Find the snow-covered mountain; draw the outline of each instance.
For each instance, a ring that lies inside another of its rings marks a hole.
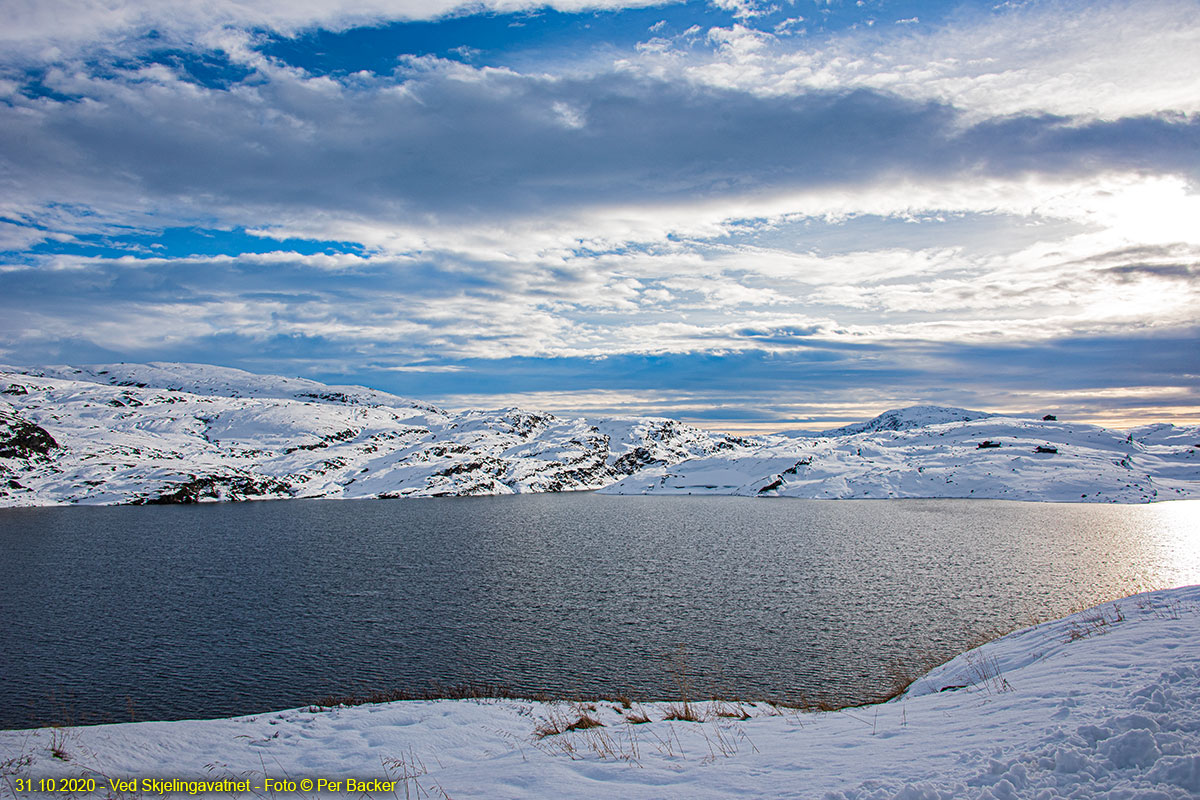
[[[995,416],[986,412],[973,411],[961,408],[934,406],[912,406],[904,408],[889,410],[870,420],[824,431],[819,436],[830,437],[843,436],[875,431],[897,431],[923,427],[951,422],[967,421]]]
[[[26,369],[0,366],[0,506],[182,502],[298,497],[397,497],[450,496],[599,489],[616,494],[723,494],[820,498],[962,497],[1098,502],[1139,502],[1200,496],[1200,429],[1153,425],[1125,432],[1054,420],[1003,417],[964,409],[920,406],[886,412],[875,419],[808,438],[725,436],[662,418],[572,419],[518,409],[455,412],[370,389],[193,364],[157,363]]]
[[[329,386],[308,380],[258,375],[233,369],[191,364],[156,363],[26,369],[0,366],[0,505],[150,503],[297,497],[392,497],[496,494],[600,488],[647,465],[679,461],[744,446],[745,440],[706,432],[665,418],[569,419],[521,410],[452,412],[363,387]]]
[[[803,439],[776,437],[757,447],[732,450],[674,464],[652,466],[601,491],[617,494],[709,494],[827,498],[969,497],[1020,500],[1135,503],[1200,496],[1200,429],[1156,424],[1124,433],[1096,426],[1049,420],[1005,417],[957,409],[918,407],[885,413],[870,422],[839,429],[851,433]]]

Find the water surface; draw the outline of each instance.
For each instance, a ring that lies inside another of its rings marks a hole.
[[[578,493],[503,497],[344,501],[318,500],[187,506],[0,510],[0,609],[5,623],[0,658],[0,726],[223,716],[307,704],[327,695],[486,682],[529,693],[630,695],[647,699],[675,696],[681,681],[698,693],[855,701],[888,689],[894,674],[958,652],[984,633],[1048,618],[1137,589],[1200,582],[1200,501],[1135,506],[1024,503],[978,500],[819,501],[717,497],[626,497]]]

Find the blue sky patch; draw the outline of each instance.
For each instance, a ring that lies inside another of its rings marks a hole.
[[[27,256],[66,255],[107,258],[130,256],[142,258],[188,258],[200,256],[238,256],[248,254],[276,252],[292,252],[302,255],[350,253],[360,255],[365,253],[364,245],[356,242],[289,238],[275,239],[254,235],[241,228],[229,230],[193,227],[175,227],[157,231],[118,228],[103,233],[74,235],[69,241],[45,240],[25,251]]]
[[[862,3],[837,1],[831,2],[798,2],[764,6],[765,13],[751,17],[739,17],[732,11],[704,2],[672,3],[644,8],[567,13],[548,8],[527,12],[503,14],[486,12],[454,15],[431,21],[407,21],[342,31],[314,30],[291,36],[270,35],[259,49],[265,55],[317,75],[345,75],[362,70],[378,74],[391,74],[400,56],[434,56],[487,66],[529,66],[538,62],[573,60],[590,53],[619,53],[649,39],[678,37],[694,26],[700,26],[700,39],[709,29],[738,23],[771,32],[779,26],[781,35],[817,38],[855,28],[941,22],[962,3],[938,0],[874,0]]]

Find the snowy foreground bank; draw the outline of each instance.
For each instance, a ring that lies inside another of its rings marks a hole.
[[[294,710],[222,720],[123,724],[71,729],[0,732],[1,792],[13,795],[18,780],[73,776],[95,776],[98,794],[154,796],[153,791],[109,792],[109,780],[160,779],[248,780],[252,788],[244,797],[272,795],[264,780],[294,780],[298,790],[277,795],[320,797],[338,794],[303,790],[303,780],[388,779],[395,785],[371,796],[453,798],[899,798],[1191,798],[1200,795],[1200,585],[1131,597],[1001,638],[927,673],[898,701],[837,712],[800,713],[763,704],[693,704],[702,722],[664,719],[681,704],[553,703],[503,700],[407,702],[326,710]],[[576,722],[585,714],[604,726],[540,735]]]

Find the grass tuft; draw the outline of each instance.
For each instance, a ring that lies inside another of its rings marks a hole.
[[[535,726],[533,735],[535,739],[542,739],[552,736],[556,736],[572,731],[581,731],[596,728],[605,727],[604,723],[588,713],[596,710],[594,706],[589,707],[576,702],[572,707],[572,711],[565,714],[553,707],[549,709],[546,718],[542,720]]]
[[[51,731],[51,739],[49,749],[52,756],[57,759],[64,761],[70,761],[70,755],[66,749],[68,737],[67,731],[59,728],[56,728]]]
[[[625,721],[630,724],[644,724],[652,721],[650,717],[646,714],[644,710],[639,710],[635,711],[632,711],[624,716]]]
[[[670,721],[702,722],[703,719],[697,711],[694,705],[685,700],[677,703],[671,703],[668,707],[663,719]]]
[[[603,723],[595,718],[586,713],[581,713],[576,720],[566,727],[567,731],[578,730],[583,730],[600,727],[605,727]]]
[[[385,690],[375,690],[361,694],[328,695],[309,705],[306,710],[315,713],[324,711],[334,708],[404,701],[484,699],[529,700],[548,702],[553,698],[544,695],[532,696],[518,694],[506,686],[486,683],[466,683],[446,685],[435,684],[428,689],[415,691],[399,689]]]

